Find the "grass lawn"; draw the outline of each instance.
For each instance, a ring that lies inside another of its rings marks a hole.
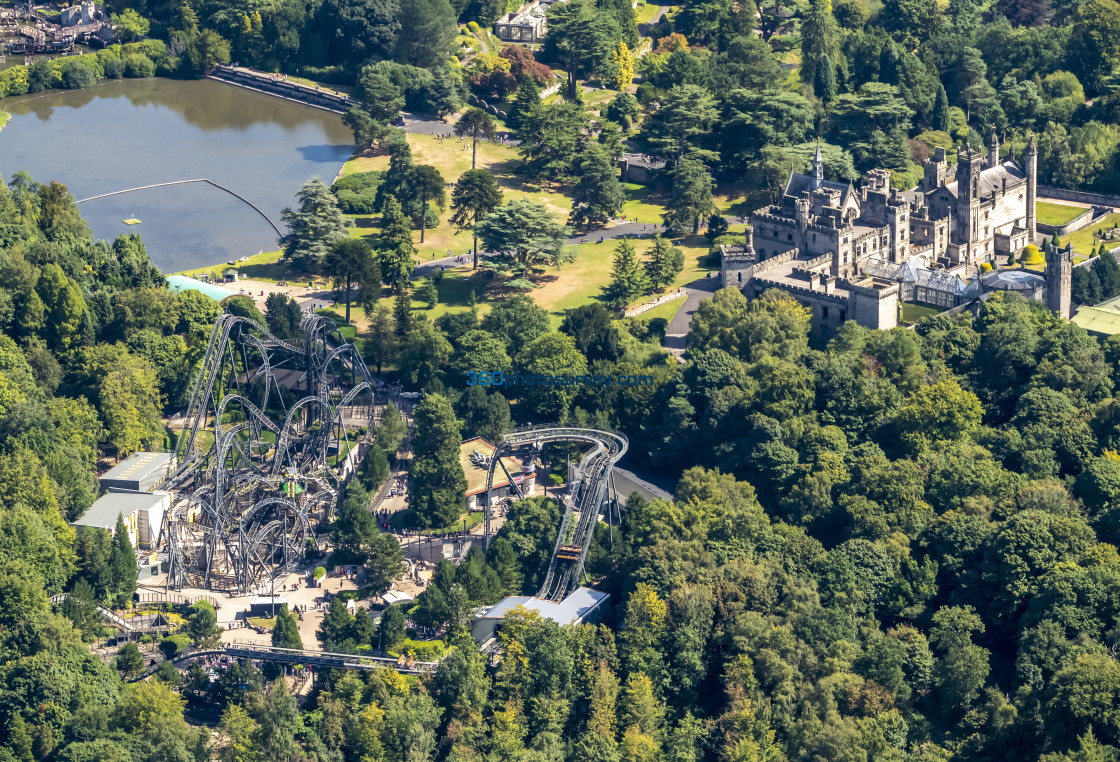
[[[903,303],[902,308],[902,319],[904,323],[916,323],[924,317],[933,316],[941,313],[945,309],[912,303]]]
[[[647,2],[639,7],[636,12],[636,20],[638,24],[648,23],[651,22],[656,15],[659,7],[658,3],[651,3]]]
[[[667,322],[671,321],[678,311],[685,304],[686,298],[679,298],[658,306],[633,318],[635,320],[648,322],[657,319],[663,319]]]
[[[354,92],[356,88],[352,86],[333,84],[329,84],[306,78],[292,75],[286,75],[288,80],[312,87],[319,86],[320,90],[338,95],[347,96]]]
[[[248,620],[252,625],[269,630],[273,629],[276,619],[269,617],[249,617]]]
[[[1120,224],[1120,213],[1112,213],[1099,223],[1085,228],[1060,239],[1061,244],[1072,242],[1075,252],[1085,255],[1090,254],[1092,248],[1098,247],[1100,242],[1094,239],[1093,234],[1104,229],[1111,228],[1115,225]]]
[[[234,265],[223,264],[210,267],[196,268],[179,272],[174,274],[197,278],[201,275],[208,274],[212,281],[220,282],[224,271],[232,267],[238,271],[242,277],[258,280],[274,282],[290,277],[287,266],[281,262],[281,251],[277,251],[265,252],[249,257],[245,262],[236,261]]]
[[[520,161],[515,147],[480,141],[477,148],[477,168],[489,170],[495,177],[507,200],[529,197],[546,205],[554,213],[566,219],[571,209],[571,200],[558,190],[529,184],[514,172]],[[467,141],[460,142],[456,137],[440,142],[435,136],[410,134],[408,138],[415,164],[431,164],[440,171],[446,182],[453,183],[465,172],[471,168],[471,144]],[[421,245],[419,231],[414,231],[414,239],[421,261],[444,257],[449,248],[453,254],[467,252],[473,244],[470,231],[460,231],[449,223],[450,207],[440,212],[440,224],[434,229],[426,231],[425,242]],[[343,168],[342,175],[363,171],[388,169],[388,156],[383,155],[353,157]],[[373,219],[357,219],[352,235],[363,237],[374,235],[378,232]]]
[[[1037,222],[1061,227],[1079,216],[1087,210],[1086,208],[1057,203],[1038,201],[1036,205],[1036,214]]]

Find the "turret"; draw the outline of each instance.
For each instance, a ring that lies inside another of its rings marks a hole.
[[[994,124],[989,138],[987,166],[990,168],[1000,165],[999,150],[999,141]]]
[[[1038,152],[1036,140],[1032,133],[1025,152],[1025,158],[1026,164],[1025,168],[1027,182],[1026,199],[1026,226],[1028,233],[1028,243],[1033,243],[1036,236],[1036,215],[1037,179],[1037,162]]]
[[[824,178],[823,161],[819,141],[818,141],[815,155],[813,163],[813,174],[811,184],[811,190],[819,189],[823,183]]]
[[[1048,243],[1045,245],[1046,257],[1046,263],[1044,276],[1046,283],[1046,305],[1057,316],[1066,319],[1071,318],[1071,301],[1072,269],[1073,250],[1072,243],[1067,243],[1065,247],[1058,248]]]
[[[935,149],[932,157],[924,162],[924,170],[922,190],[926,193],[930,193],[943,185],[945,181],[947,165],[947,155],[944,148],[940,147]]]

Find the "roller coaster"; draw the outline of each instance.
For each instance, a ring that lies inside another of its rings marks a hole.
[[[264,592],[275,575],[295,569],[314,540],[313,521],[327,521],[338,502],[339,470],[355,448],[360,455],[358,428],[373,429],[375,384],[355,346],[344,339],[333,321],[317,315],[303,319],[296,339],[281,340],[253,320],[228,313],[218,317],[194,383],[175,452],[177,466],[164,487],[177,492],[165,538],[169,558],[168,589],[188,587],[233,591],[241,595]]]
[[[589,547],[601,512],[606,504],[609,512],[618,510],[614,487],[613,467],[628,449],[628,441],[623,434],[581,428],[545,425],[519,429],[505,436],[492,457],[488,471],[486,490],[487,499],[485,535],[488,543],[491,533],[491,491],[496,470],[500,468],[505,474],[512,488],[523,497],[521,490],[502,462],[503,458],[524,447],[538,452],[545,443],[567,441],[594,445],[580,460],[574,478],[570,480],[568,493],[564,498],[565,513],[557,536],[549,569],[537,598],[560,602],[579,586]]]

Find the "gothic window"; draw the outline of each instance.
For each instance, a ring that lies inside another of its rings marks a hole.
[[[1019,194],[1018,199],[1019,201],[1023,201],[1024,199],[1024,198],[1023,194]]]
[[[827,320],[829,315],[829,306],[823,306],[821,314],[822,316],[822,320]]]
[[[742,281],[742,274],[740,271],[737,276],[737,279],[740,284]]]

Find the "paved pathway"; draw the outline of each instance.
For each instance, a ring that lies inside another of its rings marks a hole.
[[[664,5],[660,5],[656,14],[649,22],[646,22],[639,25],[639,34],[642,36],[648,36],[651,31],[659,22],[662,17],[670,10],[672,6]]]
[[[719,278],[718,273],[709,278],[704,278],[691,282],[686,288],[687,296],[682,306],[676,313],[667,327],[665,336],[662,342],[663,347],[678,355],[685,350],[685,338],[690,329],[692,320],[701,300],[711,298],[714,292],[719,286]]]

